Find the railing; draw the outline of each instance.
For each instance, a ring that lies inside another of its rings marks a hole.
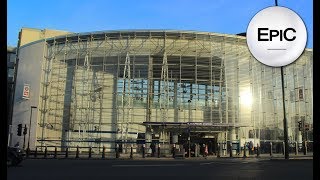
[[[178,157],[189,157],[189,145],[169,144],[163,143],[151,145],[151,147],[149,142],[148,144],[127,144],[121,148],[121,144],[116,144],[113,148],[103,146],[101,147],[64,146],[66,147],[56,146],[36,146],[36,148],[32,150],[26,150],[26,157],[29,158],[52,158],[50,159],[59,158],[100,158],[102,159],[127,158],[170,157],[174,158]],[[210,147],[207,154],[204,146],[198,144],[190,149],[190,156],[193,157],[205,156],[230,157],[257,157],[264,156],[271,157],[284,155],[284,142],[260,142],[260,145],[250,148],[248,144],[240,146],[239,143],[224,143],[217,143],[214,147]],[[304,143],[290,142],[289,145],[289,152],[292,156],[313,154],[313,141],[309,141]]]

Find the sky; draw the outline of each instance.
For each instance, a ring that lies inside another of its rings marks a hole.
[[[251,19],[256,13],[265,8],[274,5],[274,0],[170,0],[7,0],[7,46],[16,46],[20,29],[24,27],[42,29],[50,29],[63,30],[78,33],[96,31],[112,30],[145,29],[164,29],[189,30],[211,32],[229,34],[235,34],[245,32]],[[313,48],[313,5],[312,0],[278,0],[278,5],[286,7],[291,9],[298,13],[303,20],[307,28],[308,36],[307,48]]]

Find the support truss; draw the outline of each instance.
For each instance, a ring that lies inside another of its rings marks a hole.
[[[168,117],[169,99],[169,92],[168,67],[167,56],[166,52],[164,52],[163,59],[161,75],[160,86],[160,105],[161,115],[161,119],[163,122],[167,122]]]
[[[125,63],[125,65],[123,75],[123,84],[122,103],[122,107],[123,111],[121,127],[121,140],[127,141],[129,126],[131,119],[132,100],[131,93],[131,80],[130,57],[128,51],[127,53]]]

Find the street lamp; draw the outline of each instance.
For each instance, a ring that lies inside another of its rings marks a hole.
[[[284,85],[284,81],[283,66],[281,66],[281,75],[282,91],[283,108],[283,113],[284,117],[283,121],[284,129],[284,135],[285,151],[285,159],[289,159],[289,152],[288,135],[288,131],[286,115],[285,104],[285,96]],[[275,0],[275,6],[278,6],[278,2],[279,1]]]
[[[191,154],[191,144],[190,129],[191,116],[190,112],[191,114],[191,100],[188,100],[189,108],[189,118],[188,133],[188,155],[189,159],[191,156],[190,152]]]
[[[34,106],[31,106],[31,110],[30,117],[29,125],[28,140],[27,151],[31,150],[30,149],[30,133],[31,127],[32,113],[32,109],[36,109],[38,107]]]

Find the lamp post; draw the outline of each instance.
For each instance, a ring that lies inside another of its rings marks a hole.
[[[29,152],[30,148],[30,133],[31,127],[32,113],[32,109],[36,109],[38,107],[34,106],[31,106],[30,118],[29,125],[28,138],[28,142],[27,149]]]
[[[191,116],[190,112],[191,114],[191,100],[188,100],[189,108],[189,118],[188,133],[188,155],[189,159],[191,156],[190,152],[191,154],[191,144],[190,129]]]
[[[288,135],[288,131],[286,115],[285,102],[285,96],[284,85],[284,81],[283,66],[281,66],[281,75],[282,91],[283,108],[283,112],[284,120],[283,118],[284,134],[285,151],[285,159],[289,159],[289,152]],[[275,0],[275,6],[278,6],[278,2],[279,1]]]

